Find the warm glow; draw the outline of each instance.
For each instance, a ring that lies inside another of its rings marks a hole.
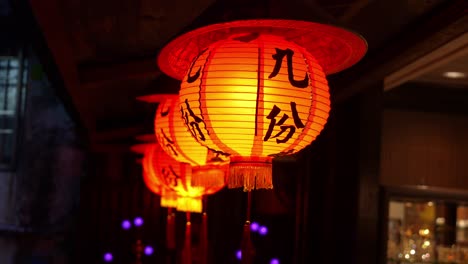
[[[233,21],[209,25],[185,33],[177,37],[164,46],[157,58],[159,68],[162,72],[182,82],[180,93],[180,106],[185,125],[192,135],[203,145],[217,152],[230,155],[230,167],[228,181],[228,188],[243,187],[245,191],[264,188],[272,188],[272,158],[278,155],[287,155],[297,152],[314,141],[325,125],[330,108],[328,85],[325,76],[348,68],[360,60],[367,51],[367,43],[361,36],[338,27],[305,21],[274,19],[256,19]]]
[[[156,145],[149,147],[144,159],[144,164],[151,164],[147,167],[149,176],[153,182],[160,183],[167,188],[176,192],[180,196],[185,196],[194,197],[201,196],[203,192],[202,188],[194,188],[189,185],[190,181],[191,169],[189,165],[177,162],[170,157],[161,149],[159,145]]]
[[[145,184],[150,191],[160,196],[160,203],[161,207],[173,208],[177,208],[177,194],[173,190],[166,188],[160,178],[155,178],[151,176],[150,172],[152,164],[151,165],[151,160],[147,159],[142,159],[143,173],[143,179]],[[151,148],[156,145],[152,143],[142,143],[144,144],[139,144],[131,146],[131,150],[136,153],[142,154],[144,155]]]
[[[189,211],[201,212],[202,210],[202,198],[200,197],[179,197],[177,200],[177,210],[180,211],[186,212]]]
[[[422,246],[423,249],[425,249],[431,245],[430,241],[426,240],[426,242],[425,240]]]
[[[444,71],[443,76],[447,78],[456,79],[465,78],[466,76],[466,74],[462,72],[450,71],[446,72],[445,73]]]
[[[163,97],[161,100],[156,112],[155,122],[154,124],[156,137],[159,143],[168,154],[179,162],[183,162],[191,164],[193,166],[203,166],[212,163],[216,164],[229,161],[227,157],[221,155],[217,155],[198,143],[191,135],[183,122],[179,108],[178,101],[178,95],[160,95]]]
[[[327,81],[321,67],[310,53],[299,46],[280,37],[266,35],[244,34],[214,43],[210,46],[195,59],[181,85],[180,96],[180,105],[185,124],[193,136],[202,144],[212,149],[231,155],[240,165],[231,163],[231,176],[247,174],[255,178],[264,173],[271,178],[271,161],[268,157],[295,153],[310,144],[317,137],[327,121],[330,105]],[[271,179],[267,179],[264,186],[259,186],[259,180],[252,179],[252,186],[243,186],[248,190],[255,188],[272,188]],[[265,171],[247,171],[255,167],[257,162]]]
[[[426,236],[430,234],[430,230],[426,228],[427,229],[420,229],[419,231],[419,235],[424,236]]]
[[[161,195],[160,203],[161,207],[172,208],[177,208],[178,202],[178,197],[176,193],[174,191],[170,190],[163,190],[162,194]]]
[[[152,190],[152,186],[161,186],[164,195],[167,191],[170,195],[170,199],[162,199],[160,203],[166,202],[170,202],[173,207],[179,207],[179,198],[184,196],[191,197],[201,197],[203,194],[203,189],[199,187],[192,187],[190,183],[190,178],[191,170],[189,165],[180,163],[171,158],[156,144],[149,146],[143,159],[144,175],[145,182],[149,189]],[[201,212],[201,201],[200,204],[193,207],[194,208],[185,207],[186,211],[195,212]],[[177,198],[174,201],[174,192]]]
[[[191,182],[192,168],[189,164],[179,162],[173,159],[157,144],[149,144],[146,151],[143,159],[144,175],[145,182],[150,190],[159,190],[154,186],[158,186],[160,191],[158,194],[167,199],[161,199],[161,206],[165,202],[169,203],[179,211],[192,212],[198,213],[202,212],[202,199],[203,195],[208,195],[220,190],[224,186],[224,182],[221,186],[209,187],[193,186]]]
[[[170,156],[180,162],[188,163],[194,166],[192,170],[192,185],[213,188],[217,191],[225,186],[226,182],[226,175],[227,165],[229,158],[226,156],[218,154],[203,146],[194,139],[183,122],[179,108],[178,101],[178,95],[161,95],[155,118],[155,131],[156,137],[159,143]]]

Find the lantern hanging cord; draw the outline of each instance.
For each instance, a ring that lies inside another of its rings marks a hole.
[[[202,210],[203,214],[206,214],[207,208],[207,195],[203,195],[202,198]]]
[[[253,192],[249,191],[247,193],[247,203],[246,220],[249,224],[250,223],[251,217],[251,209],[252,197],[252,193]]]

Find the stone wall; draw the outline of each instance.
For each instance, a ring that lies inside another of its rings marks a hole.
[[[29,66],[29,78],[27,89],[25,113],[23,117],[17,156],[18,160],[14,171],[0,174],[0,263],[4,264],[15,263],[28,263],[35,259],[57,262],[56,256],[60,256],[60,263],[66,263],[68,248],[66,241],[75,228],[75,219],[78,209],[80,185],[80,179],[84,172],[86,155],[84,150],[83,141],[78,134],[75,122],[70,118],[61,101],[55,94],[54,90],[43,71],[40,63],[30,51],[28,56]]]

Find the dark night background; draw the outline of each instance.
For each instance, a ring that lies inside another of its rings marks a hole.
[[[143,258],[143,263],[175,263],[175,252],[165,250],[165,230],[166,209],[159,206],[159,199],[146,188],[142,180],[142,168],[136,160],[140,157],[129,150],[136,136],[151,133],[155,105],[141,103],[133,98],[153,93],[177,93],[177,82],[163,75],[156,66],[156,54],[170,39],[188,30],[212,23],[236,19],[265,17],[299,19],[340,25],[358,32],[368,40],[369,52],[362,61],[348,70],[329,77],[333,108],[325,129],[314,143],[290,159],[275,161],[273,169],[275,190],[253,192],[252,219],[268,227],[268,236],[252,235],[257,253],[255,263],[267,263],[274,257],[285,263],[330,263],[383,264],[385,256],[387,200],[390,190],[402,187],[409,188],[405,194],[416,193],[415,185],[430,186],[419,195],[447,197],[454,193],[466,200],[468,187],[466,160],[467,139],[468,89],[450,88],[439,80],[428,82],[410,80],[385,93],[385,77],[468,31],[467,4],[461,0],[398,0],[394,1],[328,0],[237,0],[164,1],[146,0],[28,0],[0,0],[0,264],[51,263],[103,263],[102,257],[105,252],[114,252],[114,263],[133,263],[132,247],[138,237],[155,248],[155,255]],[[208,198],[210,263],[239,263],[234,254],[239,250],[247,195],[238,190],[224,190]],[[121,220],[142,216],[146,223],[138,230],[121,230]],[[182,249],[185,215],[177,212],[177,249]],[[197,259],[200,216],[193,215],[194,263]],[[427,142],[417,141],[423,135],[436,135]],[[408,113],[421,114],[414,121]],[[439,166],[427,166],[435,160]],[[409,158],[402,153],[415,154]],[[467,88],[466,80],[460,87]]]

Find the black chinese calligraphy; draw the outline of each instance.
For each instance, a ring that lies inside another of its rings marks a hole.
[[[275,138],[277,143],[286,143],[295,133],[297,128],[303,128],[305,127],[301,120],[297,111],[296,104],[295,102],[290,102],[291,111],[293,116],[294,125],[285,125],[284,123],[289,119],[289,115],[285,114],[277,122],[276,117],[280,114],[281,110],[277,105],[274,105],[272,109],[266,118],[271,120],[267,131],[264,137],[264,141],[268,141],[271,138]],[[279,127],[280,131],[273,136],[272,135],[275,126]],[[286,131],[287,135],[282,138],[280,138]]]
[[[166,149],[170,151],[170,152],[174,154],[174,156],[178,156],[178,153],[175,148],[174,145],[175,144],[173,140],[172,140],[165,134],[163,129],[161,127],[160,131],[163,137],[162,139],[163,141],[162,145],[166,147]]]
[[[174,171],[173,167],[169,165],[168,167],[163,167],[161,171],[163,177],[165,182],[169,187],[173,188],[178,186],[178,181],[180,180],[180,176]]]
[[[193,76],[192,74],[192,70],[194,66],[195,63],[198,59],[207,49],[204,49],[195,57],[189,69],[187,77],[187,81],[188,83],[192,83],[196,81],[200,76],[201,72],[201,67],[199,67],[197,71]]]
[[[192,135],[195,139],[204,141],[206,140],[205,136],[200,127],[200,124],[204,124],[204,121],[194,113],[189,104],[188,99],[185,99],[184,103],[185,103],[186,108],[185,110],[182,106],[180,109],[184,122],[187,127]]]
[[[215,150],[211,148],[208,148],[207,157],[207,162],[211,163],[224,162],[228,160],[229,156],[229,154],[221,151]]]
[[[169,106],[166,110],[162,110],[160,113],[161,118],[162,117],[165,117],[169,114],[170,110]]]
[[[296,80],[294,79],[293,68],[293,63],[292,59],[294,54],[294,51],[290,49],[285,49],[285,50],[277,48],[276,49],[276,54],[271,55],[276,61],[274,68],[272,72],[269,76],[268,78],[270,79],[276,77],[279,72],[282,66],[282,62],[284,57],[285,57],[286,55],[287,59],[288,79],[291,85],[298,88],[304,88],[308,87],[309,83],[309,78],[307,72],[303,80]]]

